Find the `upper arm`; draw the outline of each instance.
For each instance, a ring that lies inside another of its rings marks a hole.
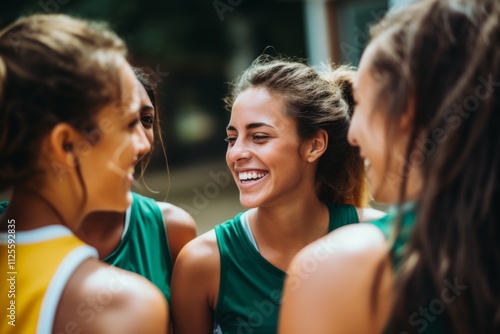
[[[181,250],[187,243],[195,238],[197,234],[197,227],[193,218],[189,213],[182,209],[169,203],[161,202],[156,202],[162,212],[166,228],[168,241],[173,262],[175,263],[177,257]]]
[[[143,333],[163,334],[167,333],[169,315],[166,301],[162,293],[151,283],[139,275],[92,260],[87,260],[75,270],[65,288],[61,297],[55,319],[53,332],[58,333],[72,332],[113,334],[118,333],[136,334]]]
[[[383,236],[374,226],[362,224],[340,228],[302,250],[295,258],[290,266],[284,288],[282,304],[280,312],[279,333],[283,334],[308,333],[322,334],[339,333],[361,333],[382,332],[390,310],[390,294],[392,283],[392,269],[387,258],[387,245]],[[380,284],[373,284],[379,268],[380,270]],[[371,295],[379,296],[372,307]]]
[[[205,333],[211,334],[213,330],[213,315],[219,288],[220,274],[220,257],[214,230],[212,230],[188,243],[181,251],[174,267],[171,288],[171,305],[172,309],[174,333],[179,334]]]

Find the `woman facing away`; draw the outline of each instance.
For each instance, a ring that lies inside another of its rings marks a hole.
[[[112,32],[100,25],[62,15],[33,15],[21,19],[0,31],[0,164],[0,186],[2,190],[13,188],[9,207],[0,218],[0,249],[2,256],[2,272],[9,273],[9,284],[1,284],[0,305],[8,314],[0,324],[1,333],[63,333],[72,332],[99,333],[163,333],[167,332],[168,312],[164,297],[156,287],[141,276],[98,262],[96,251],[79,240],[74,234],[87,214],[94,211],[123,211],[131,204],[130,186],[133,180],[132,173],[138,158],[151,148],[140,125],[138,84],[133,72],[125,59],[126,49],[124,43]],[[88,138],[94,132],[100,133],[97,137]]]
[[[154,283],[163,293],[169,302],[170,296],[170,283],[175,260],[182,247],[196,236],[196,225],[192,217],[182,209],[167,202],[159,202],[132,192],[133,200],[126,212],[93,212],[86,216],[75,234],[83,241],[96,249],[101,260],[114,266],[137,273]],[[139,87],[140,117],[142,128],[152,148],[138,159],[142,176],[150,159],[156,136],[162,147],[163,143],[161,135],[155,88],[148,75],[144,71],[134,67],[134,72],[140,83]],[[4,213],[9,202],[1,202],[0,207],[0,213]]]
[[[81,240],[97,249],[101,260],[114,266],[137,273],[147,278],[157,286],[164,294],[168,302],[170,298],[170,283],[175,260],[182,247],[189,241],[196,237],[196,225],[192,217],[184,210],[169,203],[156,201],[132,192],[133,201],[126,212],[94,212],[85,217],[76,234]],[[163,148],[155,88],[148,75],[139,69],[133,68],[139,83],[140,105],[140,117],[143,130],[152,148],[156,137]],[[139,163],[143,173],[151,157],[152,149],[139,158]]]
[[[383,331],[397,333],[500,333],[500,212],[499,208],[500,118],[500,2],[491,0],[427,0],[390,14],[373,29],[371,40],[362,57],[353,94],[357,103],[349,132],[349,142],[359,147],[361,156],[370,161],[369,175],[375,200],[395,204],[387,218],[374,223],[342,228],[302,251],[292,263],[285,287],[279,330],[283,334],[304,333],[379,333]],[[336,251],[316,262],[315,269],[305,273],[306,263],[312,263],[319,248],[334,244]]]
[[[322,75],[312,68],[301,63],[260,58],[238,79],[227,101],[231,116],[227,129],[228,144],[226,162],[239,188],[241,204],[250,209],[190,242],[181,252],[175,266],[172,282],[172,311],[175,334],[196,333],[212,333],[215,325],[218,331],[224,333],[275,333],[282,287],[288,265],[292,258],[300,249],[338,227],[381,214],[373,209],[356,209],[366,204],[365,178],[363,162],[357,149],[349,145],[346,138],[352,110],[351,80],[354,73],[346,68],[339,68]]]

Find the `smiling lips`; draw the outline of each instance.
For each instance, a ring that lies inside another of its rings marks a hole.
[[[260,172],[253,171],[250,171],[246,172],[240,172],[238,173],[239,179],[241,182],[245,182],[254,181],[258,180],[266,176],[269,173],[266,171],[258,171]]]

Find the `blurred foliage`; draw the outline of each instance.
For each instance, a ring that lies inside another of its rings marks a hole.
[[[155,0],[131,0],[127,1],[111,0],[33,0],[3,2],[0,17],[0,25],[5,26],[20,16],[41,12],[64,13],[80,17],[107,21],[114,30],[126,41],[129,48],[131,62],[136,65],[148,67],[154,72],[168,72],[168,76],[162,75],[158,88],[161,100],[162,127],[170,166],[176,167],[189,163],[197,163],[210,159],[223,160],[226,146],[223,140],[229,115],[224,109],[222,99],[227,92],[227,82],[231,81],[265,50],[273,54],[305,58],[303,11],[303,4],[298,1],[248,0],[223,0],[218,2],[230,7],[221,17],[214,6],[216,2],[212,0],[161,1]],[[162,155],[157,149],[150,168],[166,166]],[[179,129],[186,131],[199,131],[200,135],[179,133]],[[184,138],[194,138],[190,142]]]

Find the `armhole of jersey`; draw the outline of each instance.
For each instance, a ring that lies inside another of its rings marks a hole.
[[[131,216],[131,213],[133,202],[127,209],[125,213],[124,225],[124,229],[121,238],[121,240],[123,240],[129,229]],[[121,241],[120,242],[121,244]]]
[[[159,220],[157,221],[161,222],[161,225],[160,230],[161,230],[165,239],[165,243],[169,258],[170,263],[172,267],[172,268],[169,269],[172,273],[173,269],[174,263],[170,246],[168,232],[165,219],[162,210],[156,201],[157,200],[153,200],[154,202],[155,210],[157,215],[159,215]]]
[[[90,258],[98,258],[97,250],[87,245],[83,245],[75,249],[68,254],[61,263],[55,273],[44,295],[37,326],[37,334],[41,334],[52,333],[56,313],[60,298],[65,287],[73,273],[81,264],[84,261]]]
[[[219,311],[222,306],[224,295],[224,287],[226,286],[225,282],[224,267],[223,267],[226,249],[225,251],[225,245],[221,245],[224,239],[224,228],[220,225],[216,225],[214,228],[217,243],[219,251],[220,262],[219,285],[219,289],[217,299],[217,303],[214,312],[214,322],[218,325],[217,318],[218,320]]]
[[[260,253],[258,246],[255,239],[249,223],[248,216],[248,211],[245,211],[240,217],[241,224],[245,233],[246,233],[247,237],[251,243],[255,248],[256,251]]]

